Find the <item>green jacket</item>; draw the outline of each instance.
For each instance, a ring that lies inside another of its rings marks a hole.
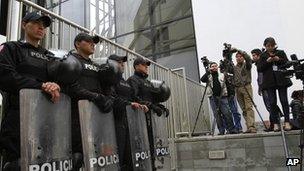
[[[251,75],[252,61],[250,57],[247,53],[243,51],[245,61],[242,65],[238,65],[238,64],[234,66],[234,78],[235,86],[238,87],[244,86],[248,84],[251,84],[252,80]]]

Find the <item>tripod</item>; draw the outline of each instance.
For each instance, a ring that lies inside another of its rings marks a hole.
[[[216,109],[212,112],[216,112],[214,114],[215,118],[213,119],[212,126],[211,134],[212,136],[214,135],[215,125],[215,121],[222,122],[222,120],[221,118],[223,117],[220,108],[222,96],[223,94],[221,89],[220,94],[220,96],[218,97],[213,97],[217,99],[215,100],[211,100],[215,102],[215,104],[214,104]],[[192,132],[192,136],[194,134],[194,130],[195,130],[202,106],[202,104],[206,95],[207,88],[209,87],[209,74],[202,76],[205,77],[203,82],[206,82],[206,88],[203,94],[203,95],[199,109],[198,114],[197,113],[195,124]],[[206,118],[205,120],[204,118],[205,124],[207,124]],[[231,128],[228,128],[230,132],[231,130]],[[235,131],[233,130],[232,130],[233,133]],[[207,70],[206,73],[208,72]],[[226,117],[228,116],[223,116]],[[222,125],[221,123],[220,125]]]
[[[257,106],[253,100],[253,99],[248,90],[246,87],[246,85],[244,85],[244,81],[241,74],[242,73],[236,72],[241,80],[241,81],[244,86],[243,87],[245,90],[250,99],[250,100],[252,103],[260,118],[266,130],[267,128],[267,127],[263,119],[261,114],[258,109]]]
[[[195,123],[193,129],[191,133],[192,136],[194,136],[194,133],[197,123],[202,107],[206,94],[208,86],[209,86],[209,81],[207,81],[206,86],[204,90],[203,95],[201,99],[199,108],[196,118]],[[205,125],[207,125],[207,121],[205,117],[204,118]],[[208,71],[208,67],[205,66],[205,69],[207,73]],[[204,111],[203,112],[204,114]]]
[[[300,121],[301,121],[300,128],[301,126],[300,138],[300,142],[299,146],[300,150],[300,171],[303,171],[303,157],[304,141],[304,122],[303,124],[304,118],[304,112],[303,110],[304,100],[302,97],[302,103],[301,116],[302,114]],[[304,91],[304,79],[302,79],[303,93]]]

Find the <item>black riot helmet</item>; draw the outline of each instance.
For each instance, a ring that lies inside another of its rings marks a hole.
[[[100,59],[99,62],[96,62],[100,65],[100,69],[98,73],[100,82],[104,85],[107,86],[111,86],[116,85],[119,81],[121,77],[122,74],[119,69],[118,62],[115,60],[110,59],[106,58],[102,58],[104,59]]]
[[[166,85],[164,81],[156,80],[151,80],[151,82],[153,86],[152,95],[153,93],[153,101],[158,103],[167,101],[169,98],[171,94],[170,88]]]
[[[51,79],[60,83],[66,84],[70,84],[74,82],[79,78],[82,71],[82,66],[80,62],[73,56],[71,52],[67,54],[66,52],[64,56],[64,54],[61,50],[56,50],[51,51],[54,55],[54,59],[50,61],[47,68],[48,70],[48,74],[51,78]]]

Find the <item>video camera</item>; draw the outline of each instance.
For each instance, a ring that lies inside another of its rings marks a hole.
[[[287,77],[292,77],[294,74],[297,80],[298,79],[304,81],[304,63],[302,63],[304,60],[304,59],[299,60],[295,54],[293,54],[290,56],[292,60],[287,62],[286,64],[280,67],[281,69],[290,68],[292,66],[293,66],[293,70],[279,70],[279,72],[285,73],[283,74]]]
[[[232,59],[232,54],[237,52],[237,49],[236,48],[232,48],[232,45],[227,43],[222,44],[224,45],[223,56],[224,59],[222,60],[220,60],[220,64],[219,64],[221,72],[223,73],[227,73],[229,75],[233,75],[234,71],[234,65]]]
[[[225,59],[232,61],[232,54],[237,52],[237,49],[236,48],[232,48],[232,45],[227,43],[222,44],[224,45],[223,56]]]
[[[203,64],[205,68],[209,68],[210,61],[208,60],[207,56],[203,56],[201,59],[201,61]]]

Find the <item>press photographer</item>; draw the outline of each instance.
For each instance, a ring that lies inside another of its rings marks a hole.
[[[223,73],[218,72],[218,65],[214,62],[209,62],[209,61],[205,56],[202,60],[202,61],[206,69],[206,73],[202,76],[201,81],[206,83],[207,92],[207,96],[209,97],[211,108],[212,108],[219,132],[219,135],[224,135],[225,133],[225,127],[223,121],[224,121],[227,127],[227,134],[234,134],[238,132],[235,130],[231,112],[230,111],[227,96],[227,88],[225,82],[225,77]]]
[[[232,59],[232,57],[233,53],[237,52],[237,49],[236,48],[232,48],[231,44],[224,43],[223,58],[224,59],[220,61],[220,72],[224,74],[225,78],[226,88],[227,86],[227,91],[228,97],[227,95],[230,110],[231,110],[233,116],[235,127],[238,132],[238,133],[242,133],[241,119],[241,115],[238,111],[237,103],[236,101],[235,94],[234,75],[234,65]]]

